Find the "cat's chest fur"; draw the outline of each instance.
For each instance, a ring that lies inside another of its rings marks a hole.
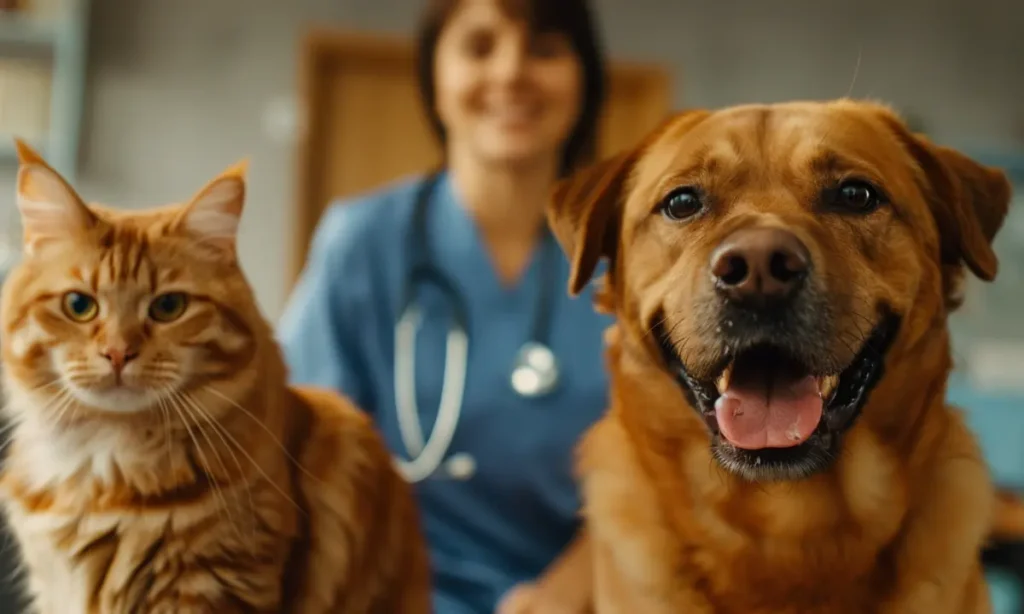
[[[29,591],[36,599],[35,608],[42,614],[80,614],[84,612],[118,611],[120,605],[134,601],[150,578],[158,576],[159,566],[172,564],[173,554],[163,548],[163,537],[171,526],[187,520],[180,510],[171,511],[77,513],[71,510],[34,511],[18,500],[9,499],[6,507],[12,529],[18,538],[24,563],[32,571],[29,575]]]
[[[167,587],[160,584],[177,575],[175,571],[189,566],[190,559],[202,555],[203,549],[198,541],[223,510],[212,511],[201,500],[192,505],[154,506],[104,505],[104,481],[96,478],[70,481],[66,487],[35,491],[30,488],[32,478],[43,477],[37,472],[27,474],[10,472],[4,476],[2,492],[9,526],[17,538],[26,572],[27,591],[34,601],[34,610],[40,614],[83,614],[132,611],[134,604],[153,601]],[[117,465],[112,455],[102,455],[87,464],[92,469],[106,468],[116,472]],[[70,466],[50,466],[55,470],[67,470]]]
[[[139,611],[172,613],[183,594],[210,595],[221,593],[223,578],[203,572],[205,562],[230,553],[252,552],[254,559],[282,566],[290,531],[268,531],[267,511],[275,507],[249,491],[247,481],[192,491],[186,488],[155,496],[144,492],[174,471],[188,471],[186,458],[179,459],[166,447],[163,453],[142,466],[133,450],[125,448],[114,433],[98,433],[86,443],[52,435],[33,441],[32,431],[23,429],[18,443],[31,443],[14,454],[0,484],[8,523],[17,538],[26,570],[27,588],[38,614],[101,614]],[[251,591],[252,604],[277,601],[277,589],[271,581],[264,590]],[[274,528],[292,525],[290,517]]]

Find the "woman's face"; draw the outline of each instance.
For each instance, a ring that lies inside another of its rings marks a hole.
[[[581,63],[567,36],[559,33],[530,33],[524,25],[507,17],[496,0],[463,0],[440,34],[435,57],[435,86],[437,110],[446,130],[449,150],[458,149],[487,163],[523,164],[546,159],[556,160],[577,120],[581,109],[582,83]]]

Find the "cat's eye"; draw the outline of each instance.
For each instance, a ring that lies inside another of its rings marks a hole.
[[[185,293],[177,292],[172,292],[158,296],[151,302],[148,312],[150,318],[156,321],[165,323],[174,321],[181,317],[187,308],[188,304],[188,297]]]
[[[72,291],[65,294],[62,299],[62,311],[68,318],[76,322],[83,323],[88,322],[96,318],[99,313],[99,305],[95,298],[87,294]]]

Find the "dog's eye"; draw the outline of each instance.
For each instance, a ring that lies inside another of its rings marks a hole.
[[[670,220],[675,221],[681,221],[689,218],[700,212],[703,208],[703,204],[696,188],[690,187],[685,187],[676,190],[669,194],[662,202],[660,206],[660,210],[663,215]]]
[[[861,180],[849,180],[842,183],[835,192],[836,205],[844,209],[856,212],[867,213],[875,210],[882,204],[883,198],[878,189],[869,183]]]

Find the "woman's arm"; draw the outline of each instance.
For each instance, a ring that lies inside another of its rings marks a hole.
[[[553,563],[545,570],[544,574],[533,582],[518,585],[506,594],[497,607],[496,614],[588,614],[593,611],[593,574],[590,543],[585,528],[581,528],[571,543]]]

